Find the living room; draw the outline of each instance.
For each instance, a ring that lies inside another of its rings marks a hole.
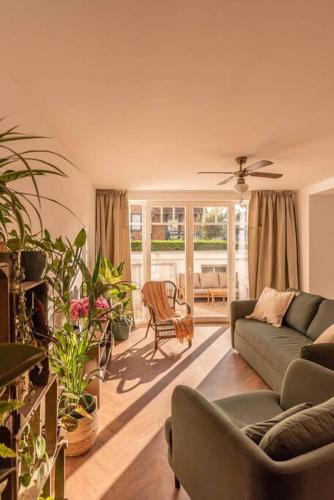
[[[299,500],[332,499],[334,462],[334,267],[331,251],[334,243],[334,171],[332,166],[334,125],[333,6],[329,0],[280,2],[174,1],[69,1],[15,0],[1,6],[2,40],[0,139],[0,396],[0,499],[5,500],[187,500]]]

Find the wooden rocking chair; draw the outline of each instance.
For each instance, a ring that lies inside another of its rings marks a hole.
[[[151,306],[146,306],[149,308],[150,316],[145,336],[146,339],[150,328],[154,329],[155,335],[155,343],[154,347],[157,351],[159,340],[167,339],[176,338],[175,331],[172,319],[168,320],[161,321],[156,318],[156,314]],[[165,285],[168,299],[171,307],[175,312],[176,304],[186,306],[187,314],[191,314],[191,309],[189,305],[185,302],[181,302],[177,300],[177,296],[178,290],[177,286],[171,281],[162,281]],[[188,344],[190,348],[192,345],[192,340],[188,339]]]

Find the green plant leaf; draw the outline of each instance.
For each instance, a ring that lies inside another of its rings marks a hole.
[[[0,457],[5,459],[8,458],[12,458],[16,457],[16,456],[15,452],[4,444],[2,443],[0,443]]]
[[[87,237],[86,231],[83,227],[79,232],[75,239],[74,244],[74,246],[81,248],[85,245]]]
[[[20,483],[21,483],[23,487],[27,488],[30,484],[32,480],[32,477],[30,473],[26,473],[21,476],[20,477]]]
[[[72,432],[76,430],[78,426],[78,420],[75,418],[69,415],[64,415],[61,419],[61,423],[65,429],[69,432]]]

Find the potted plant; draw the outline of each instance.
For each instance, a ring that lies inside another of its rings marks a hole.
[[[133,321],[132,308],[132,302],[131,291],[136,290],[137,286],[134,284],[124,280],[124,262],[121,262],[118,266],[114,266],[110,260],[106,258],[101,258],[100,272],[99,273],[102,282],[110,285],[111,289],[107,292],[107,296],[115,305],[112,311],[111,318],[113,335],[115,340],[127,340],[130,332]]]
[[[60,421],[69,444],[65,454],[69,456],[78,456],[87,452],[94,444],[98,428],[98,411],[95,397],[87,392],[87,387],[92,379],[99,376],[99,369],[87,374],[85,368],[88,357],[88,352],[95,342],[91,329],[85,328],[80,331],[76,329],[70,323],[66,323],[63,329],[58,329],[54,334],[52,347],[50,351],[50,361],[53,368],[63,389],[59,402],[59,411]]]

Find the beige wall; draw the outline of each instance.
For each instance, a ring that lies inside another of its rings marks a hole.
[[[334,260],[333,256],[334,250],[334,227],[333,223],[334,217],[334,195],[322,195],[310,195],[309,213],[310,221],[309,240],[310,244],[309,249],[309,286],[311,291],[329,298],[334,298]]]
[[[81,222],[61,208],[44,201],[41,212],[43,218],[44,226],[50,230],[53,235],[63,234],[72,238],[83,225],[87,229],[89,238],[88,247],[88,252],[90,259],[94,257],[95,223],[95,188],[84,172],[80,170],[81,165],[77,161],[67,143],[63,142],[48,119],[47,111],[41,98],[37,101],[28,93],[1,67],[0,72],[0,86],[2,90],[0,98],[1,117],[7,117],[0,125],[0,129],[16,125],[20,126],[21,131],[50,137],[50,139],[31,142],[32,149],[39,148],[50,149],[66,156],[77,164],[78,169],[67,168],[68,179],[55,177],[39,178],[38,183],[40,187],[41,194],[55,199],[68,207],[77,214]],[[16,184],[17,188],[27,192],[34,192],[30,179]],[[65,167],[64,163],[60,162],[59,166]],[[21,147],[16,142],[16,147]]]
[[[334,245],[334,233],[331,227],[331,222],[334,218],[334,177],[326,180],[299,191],[298,195],[299,223],[300,263],[301,285],[301,289],[334,298],[334,266],[331,265]]]

